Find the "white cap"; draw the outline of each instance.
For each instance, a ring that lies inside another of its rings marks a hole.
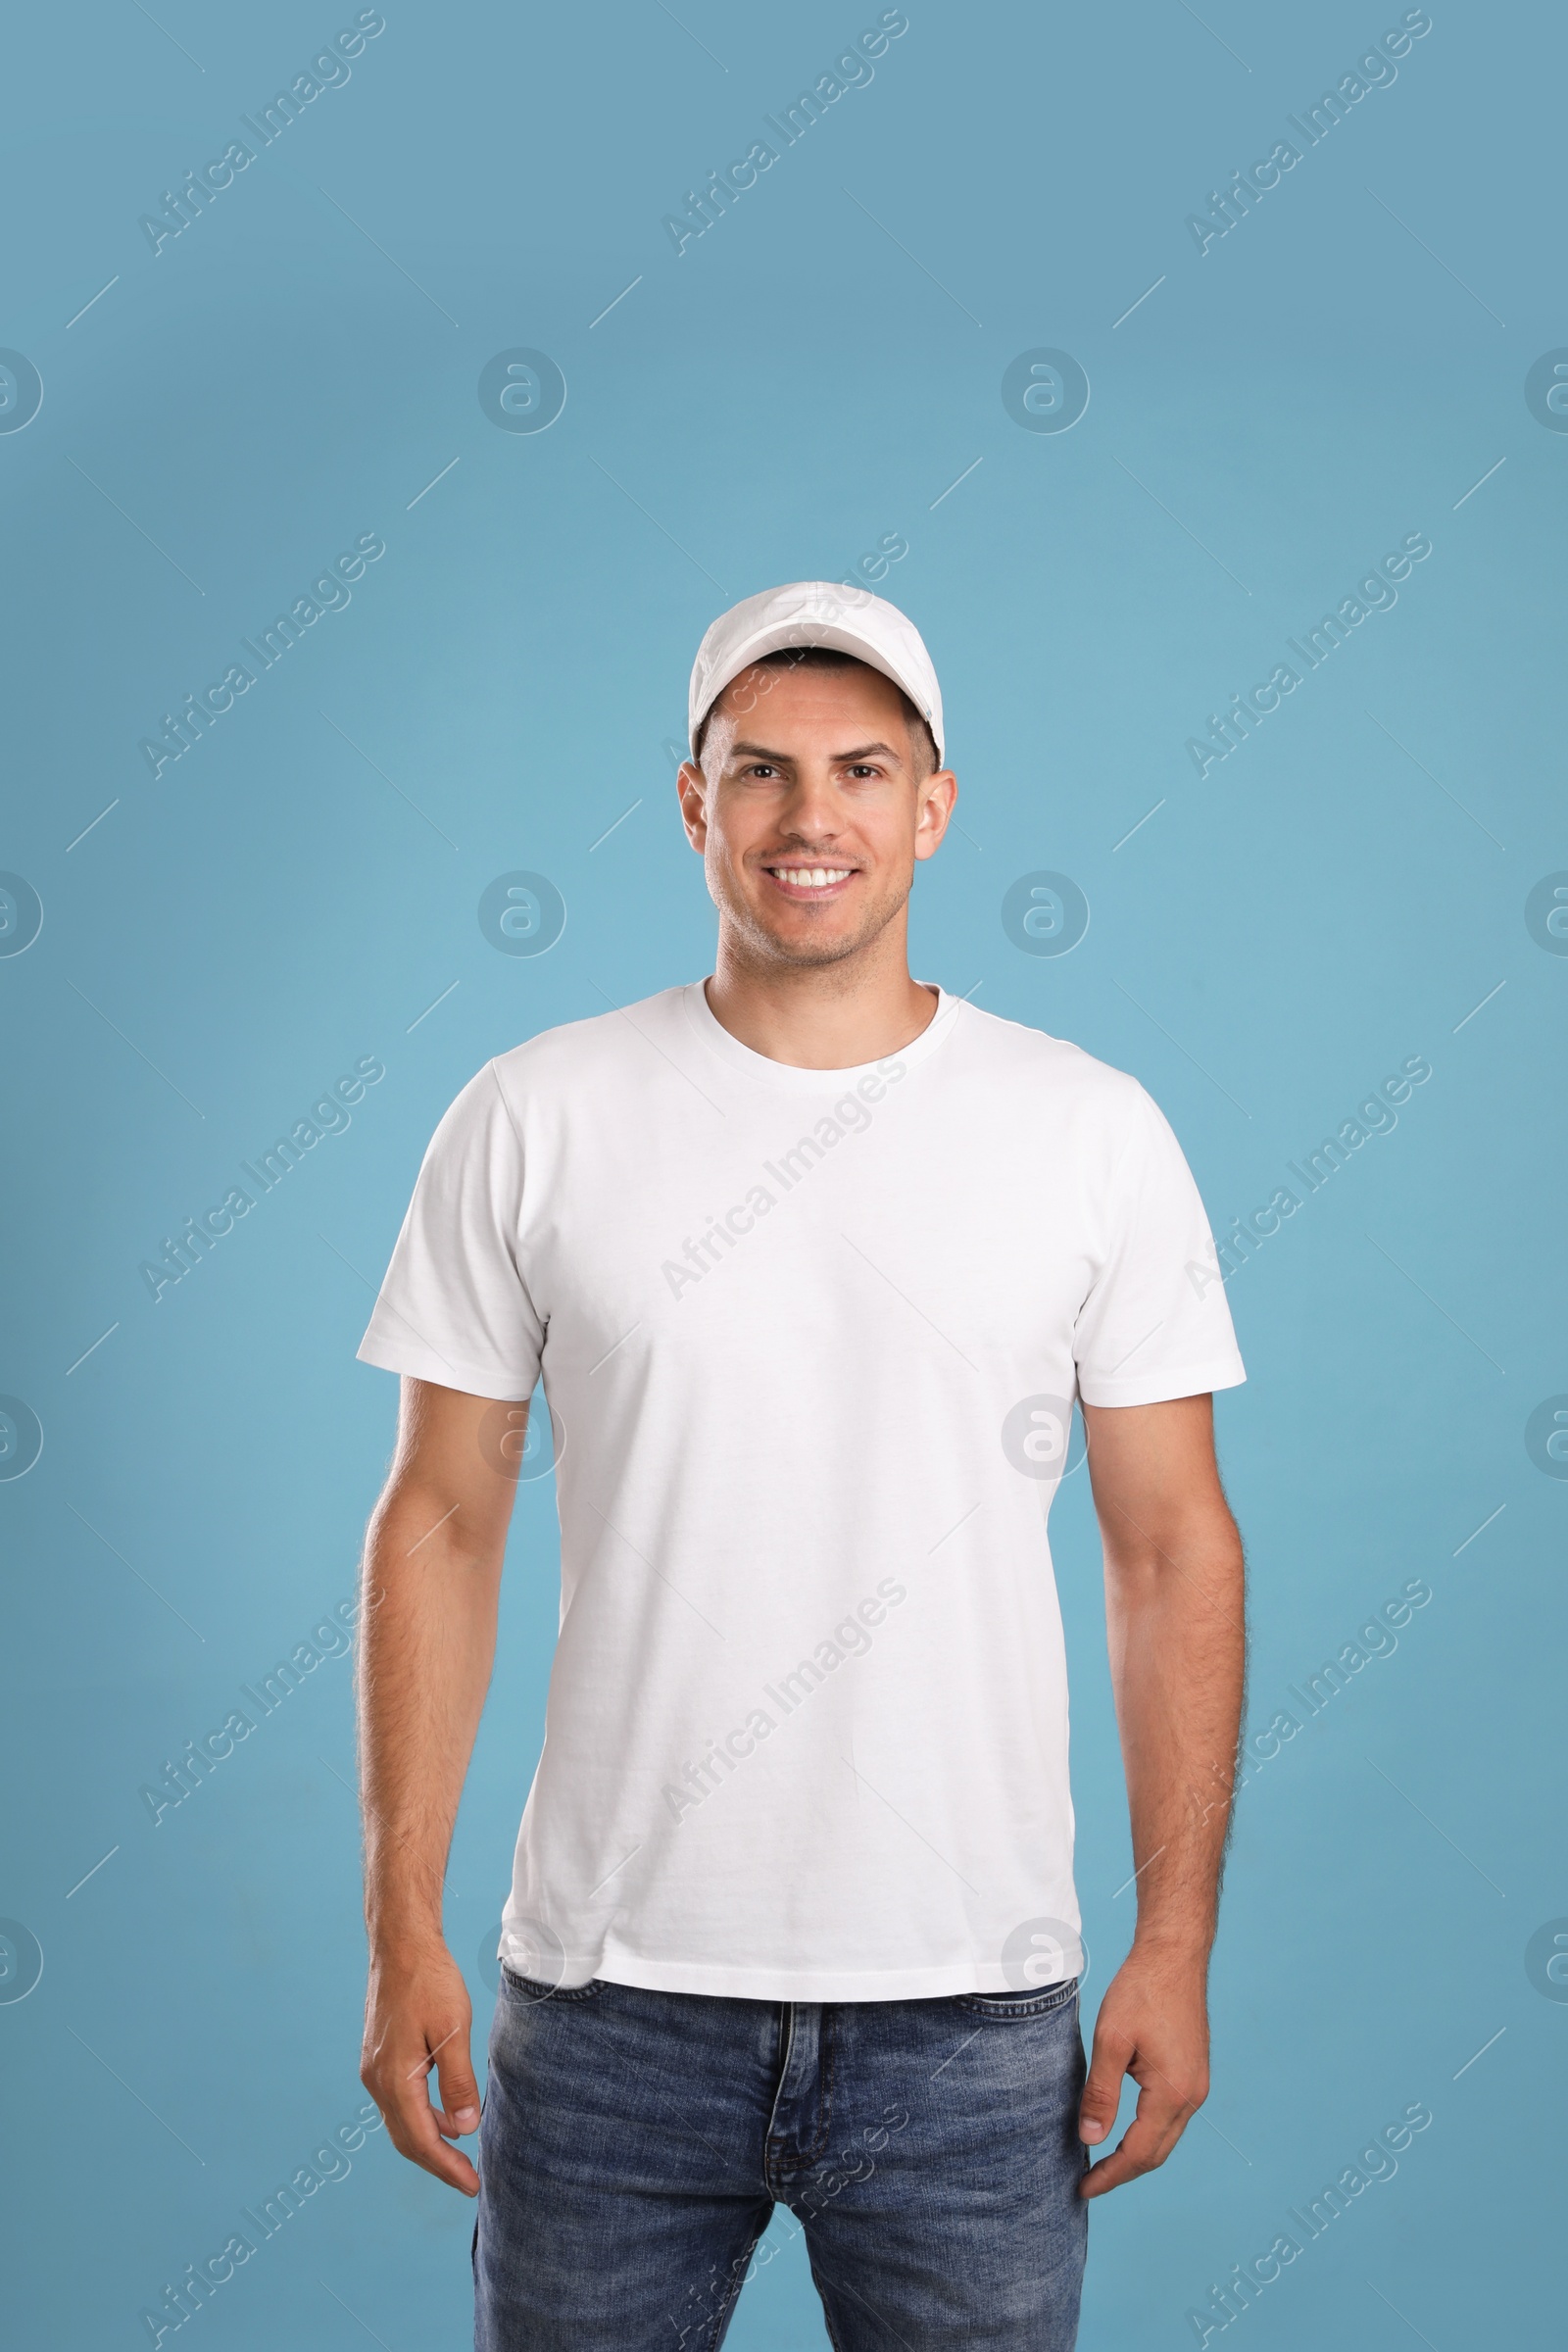
[[[771,652],[808,646],[828,647],[862,661],[898,684],[928,723],[941,760],[944,729],[941,694],[934,668],[918,630],[897,607],[863,590],[830,582],[810,581],[791,584],[745,599],[716,619],[706,632],[696,657],[689,689],[689,728],[694,754],[698,727],[725,687],[751,664]]]

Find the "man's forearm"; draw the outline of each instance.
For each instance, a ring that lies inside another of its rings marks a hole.
[[[1125,1766],[1138,1887],[1138,1937],[1205,1958],[1213,1937],[1221,1867],[1229,1824],[1245,1676],[1244,1567],[1241,1542],[1221,1500],[1153,1533],[1126,1525],[1106,1532],[1107,1614],[1112,1674]]]
[[[372,1521],[367,1544],[359,1693],[362,1799],[366,1854],[366,1915],[371,1945],[440,1937],[442,1886],[457,1810],[493,1663],[501,1558],[500,1544],[477,1546],[464,1535],[464,1513],[421,1485],[393,1485]]]

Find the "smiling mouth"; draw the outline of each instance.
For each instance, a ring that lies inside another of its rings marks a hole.
[[[788,898],[819,900],[831,896],[845,885],[858,869],[836,864],[767,863],[762,869]]]

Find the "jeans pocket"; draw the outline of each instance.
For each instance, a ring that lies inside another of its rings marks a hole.
[[[1073,1977],[1035,1991],[995,1994],[974,1992],[954,1995],[955,2005],[971,2014],[989,2019],[1022,2021],[1034,2020],[1070,2007],[1076,2001],[1079,1980]]]
[[[501,1965],[501,1983],[503,1989],[520,2002],[539,2003],[546,2001],[564,2002],[580,2002],[597,1997],[606,1987],[607,1981],[595,1978],[581,1986],[566,1987],[524,1977],[503,1961]]]

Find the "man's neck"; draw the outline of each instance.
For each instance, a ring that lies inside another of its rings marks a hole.
[[[807,967],[759,969],[729,948],[721,935],[714,976],[706,982],[707,1004],[722,1027],[750,1050],[789,1066],[828,1070],[856,1067],[899,1053],[927,1028],[937,1009],[937,991],[911,980],[901,941],[897,956],[850,956],[841,963]]]

